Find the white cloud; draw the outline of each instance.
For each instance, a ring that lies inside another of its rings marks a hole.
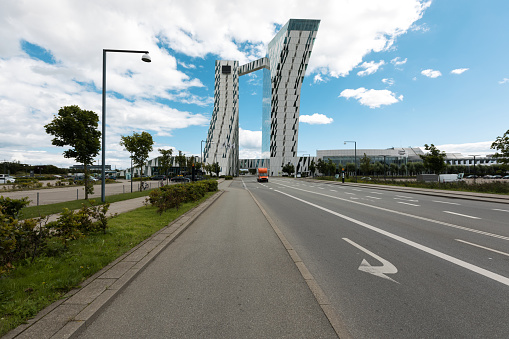
[[[392,58],[391,62],[395,67],[400,66],[406,64],[407,60],[407,58],[406,58],[403,60],[402,61],[400,57],[397,57],[393,59]]]
[[[317,84],[316,83],[324,82],[324,80],[321,75],[322,74],[317,74],[314,76],[313,83]]]
[[[248,159],[257,158],[261,158],[262,132],[258,131],[244,130],[246,129],[239,128],[239,154],[240,158]]]
[[[426,69],[421,72],[421,74],[426,76],[427,77],[432,78],[436,78],[442,75],[443,74],[439,71],[438,70]]]
[[[382,79],[382,81],[383,83],[389,85],[387,86],[391,86],[394,85],[395,81],[394,83],[394,79],[390,78],[386,78]]]
[[[140,62],[140,56],[126,53],[107,53],[107,87],[109,94],[107,106],[108,119],[107,142],[115,145],[119,134],[146,129],[158,135],[171,135],[175,129],[207,125],[209,109],[201,109],[211,104],[211,98],[196,89],[205,87],[200,79],[186,74],[178,69],[196,69],[203,73],[199,59],[212,55],[216,58],[239,60],[240,64],[265,56],[267,45],[282,24],[290,18],[321,18],[321,22],[307,73],[319,72],[322,81],[331,76],[336,77],[346,75],[360,63],[367,54],[387,50],[422,17],[430,2],[420,0],[354,1],[323,0],[320,5],[304,0],[259,1],[254,8],[251,3],[228,0],[214,0],[189,2],[139,1],[129,0],[47,1],[28,0],[2,2],[0,15],[0,98],[2,123],[0,127],[0,158],[11,156],[13,145],[24,152],[40,148],[53,148],[42,126],[50,121],[60,107],[73,104],[100,113],[100,91],[102,87],[102,49],[145,49],[151,52],[152,64]],[[22,49],[21,41],[27,41],[44,49],[53,56],[56,63],[51,65],[29,57]],[[172,101],[194,106],[192,112],[172,107]],[[54,154],[59,154],[61,164],[67,162],[61,156],[61,150],[44,153],[50,163]],[[182,60],[177,60],[174,54],[191,58]],[[158,102],[171,102],[165,106]]]
[[[374,61],[362,63],[359,67],[366,69],[358,72],[357,75],[360,76],[364,76],[372,74],[378,71],[378,70],[381,66],[385,64],[385,62],[384,60],[380,60],[378,63],[374,62]]]
[[[345,89],[340,93],[339,97],[343,97],[348,99],[353,98],[358,100],[360,104],[367,106],[371,108],[377,108],[383,105],[390,105],[398,102],[404,99],[401,94],[397,99],[394,93],[388,90],[376,90],[372,89],[368,90],[362,87],[357,89]]]
[[[451,71],[451,74],[458,74],[458,75],[463,73],[468,70],[470,69],[468,68],[462,68],[458,69],[455,69]]]
[[[300,115],[299,120],[299,121],[303,123],[314,124],[329,124],[333,122],[333,119],[326,116],[327,115],[315,113],[312,115]]]
[[[504,79],[498,82],[500,84],[504,84],[509,82],[509,78],[502,78]]]

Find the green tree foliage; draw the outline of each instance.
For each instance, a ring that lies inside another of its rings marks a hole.
[[[185,168],[187,164],[186,161],[187,161],[186,158],[185,154],[184,154],[180,151],[179,150],[179,155],[175,157],[176,162],[179,164],[179,173],[180,175],[182,171],[182,167],[184,167]]]
[[[316,170],[316,165],[314,161],[315,160],[311,160],[311,162],[309,166],[309,170],[311,173],[311,174],[313,178]]]
[[[497,138],[492,144],[490,148],[493,149],[497,150],[497,153],[493,155],[493,157],[498,159],[496,160],[501,163],[507,167],[509,164],[509,130],[507,131],[506,131],[502,137],[497,137]]]
[[[216,162],[211,165],[211,173],[215,173],[217,177],[219,176],[220,168],[219,164],[220,163]]]
[[[131,157],[135,166],[140,168],[140,175],[142,179],[140,189],[141,190],[143,186],[143,167],[145,163],[149,156],[149,152],[152,152],[154,142],[151,134],[147,132],[143,131],[142,133],[138,133],[134,132],[132,136],[121,136],[121,140],[120,145],[125,147],[128,152],[131,153]]]
[[[382,163],[378,161],[373,165],[373,167],[374,173],[378,176],[384,173],[384,167]]]
[[[429,145],[425,144],[425,149],[429,152],[424,155],[419,155],[423,161],[424,168],[436,174],[441,173],[446,167],[445,159],[446,153],[439,150],[433,144]]]
[[[361,172],[365,175],[369,175],[371,171],[372,166],[371,163],[371,159],[364,153],[363,157],[360,160],[360,168]]]
[[[295,171],[295,168],[293,164],[289,163],[285,165],[284,165],[282,169],[283,174],[284,173],[286,173],[290,176],[292,176]]]
[[[336,168],[336,164],[330,159],[328,159],[327,166],[327,173],[329,176],[333,176],[335,174]]]
[[[89,185],[87,166],[92,165],[94,159],[99,153],[101,132],[97,129],[99,118],[97,114],[92,111],[83,110],[76,105],[71,106],[66,106],[60,109],[57,116],[55,116],[52,122],[44,126],[47,133],[54,136],[52,140],[52,144],[59,147],[70,146],[71,148],[63,152],[65,158],[74,158],[79,163],[83,164],[85,175],[85,199],[88,199],[89,193],[93,193],[93,186]]]
[[[318,171],[324,175],[327,173],[327,165],[322,159],[318,159],[316,167],[317,167]]]
[[[390,168],[391,176],[393,177],[398,174],[399,166],[395,163],[391,163],[389,167]]]
[[[161,155],[159,158],[159,166],[160,170],[159,174],[167,175],[167,173],[171,166],[172,154],[172,149],[167,149],[169,150],[163,149],[158,149],[158,150]]]

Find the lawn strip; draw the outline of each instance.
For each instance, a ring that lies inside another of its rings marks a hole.
[[[15,263],[15,269],[9,276],[0,278],[0,337],[6,333],[34,316],[41,310],[63,296],[99,270],[183,214],[212,196],[216,192],[210,192],[197,202],[183,204],[178,211],[172,209],[159,215],[154,207],[142,207],[130,212],[120,214],[108,220],[108,228],[106,234],[97,233],[71,242],[67,251],[63,251],[63,245],[55,239],[49,246],[48,255],[39,257],[32,263],[28,260]]]

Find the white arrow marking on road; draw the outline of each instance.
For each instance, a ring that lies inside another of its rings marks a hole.
[[[371,256],[377,260],[382,263],[382,266],[371,266],[364,258],[362,261],[358,269],[359,270],[369,273],[382,278],[390,280],[399,284],[398,282],[387,276],[384,274],[394,274],[398,272],[397,268],[393,264],[370,251],[364,248],[351,240],[347,238],[342,239]]]

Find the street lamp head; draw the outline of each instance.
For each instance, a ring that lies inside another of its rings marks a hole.
[[[141,61],[147,62],[151,62],[151,58],[149,54],[148,55],[148,51],[147,53],[143,54],[141,59],[143,60]]]

